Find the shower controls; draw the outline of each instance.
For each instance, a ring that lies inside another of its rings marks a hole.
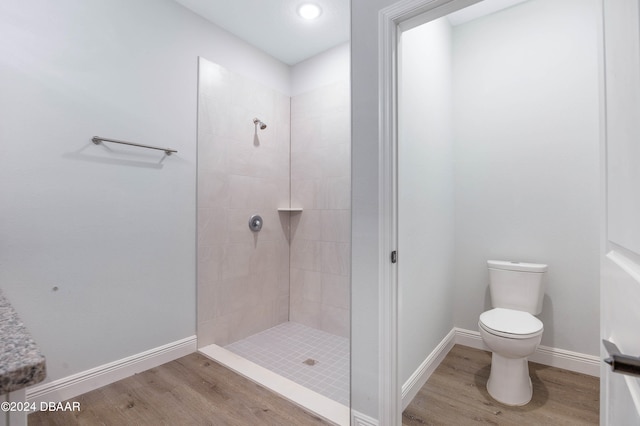
[[[255,232],[259,232],[261,229],[263,225],[263,220],[261,216],[256,214],[255,214],[250,217],[248,224],[251,231]]]

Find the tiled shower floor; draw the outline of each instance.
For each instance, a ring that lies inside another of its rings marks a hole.
[[[225,346],[226,349],[299,384],[344,405],[349,407],[349,339],[315,329],[293,322],[287,322],[241,340]],[[314,360],[314,364],[307,360]]]

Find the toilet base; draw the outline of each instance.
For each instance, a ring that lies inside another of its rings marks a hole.
[[[498,354],[493,351],[490,376],[487,385],[487,391],[494,399],[506,405],[517,406],[525,405],[530,402],[532,395],[532,384],[529,375],[528,362],[528,358],[507,358]]]

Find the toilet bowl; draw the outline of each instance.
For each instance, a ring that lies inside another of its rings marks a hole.
[[[481,337],[492,353],[491,373],[487,385],[487,390],[492,397],[503,404],[514,406],[526,405],[532,399],[532,384],[529,376],[528,357],[533,354],[540,343],[543,331],[543,323],[531,314],[524,311],[502,308],[495,308],[481,314],[478,325]]]

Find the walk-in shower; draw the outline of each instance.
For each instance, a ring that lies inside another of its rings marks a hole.
[[[237,75],[211,62],[200,58],[199,84],[198,133],[198,344],[201,352],[251,378],[257,370],[259,376],[271,378],[260,382],[291,399],[306,395],[301,402],[313,401],[312,411],[340,424],[328,413],[341,411],[348,420],[349,392],[350,280],[350,130],[348,75],[341,81],[291,97]],[[289,383],[284,390],[276,388],[278,383]],[[261,143],[254,143],[259,128]]]

